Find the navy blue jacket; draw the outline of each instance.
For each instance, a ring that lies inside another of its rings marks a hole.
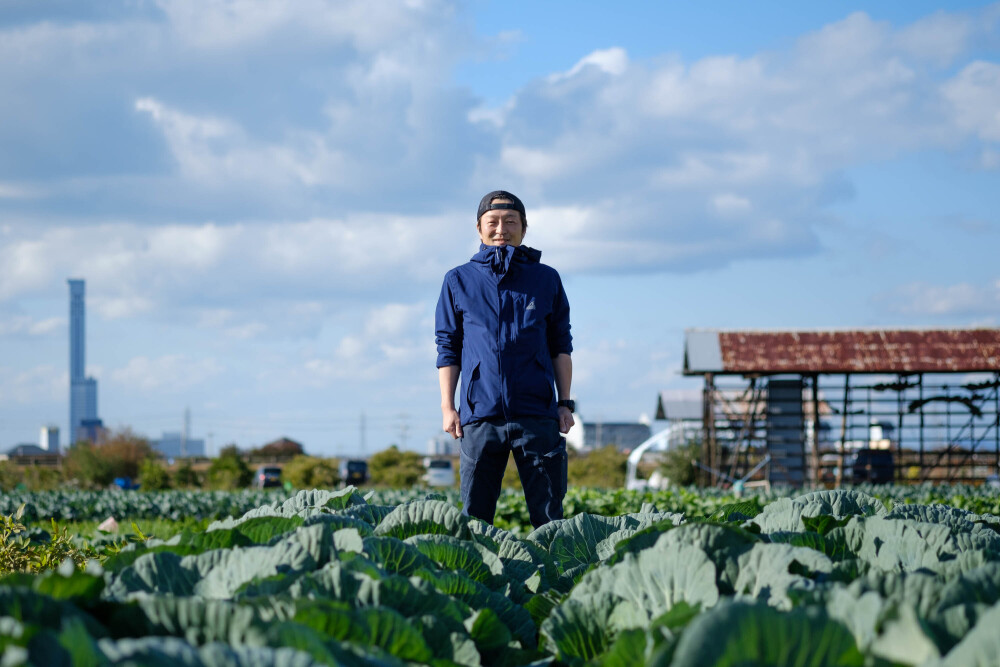
[[[541,252],[525,246],[482,246],[469,262],[446,273],[436,312],[437,367],[458,366],[461,370],[459,415],[463,425],[483,419],[529,417],[558,418],[552,359],[560,354],[572,352],[568,301],[557,271],[539,262]]]

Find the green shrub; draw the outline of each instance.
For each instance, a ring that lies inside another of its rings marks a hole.
[[[74,480],[81,488],[102,488],[108,486],[114,479],[111,463],[107,458],[100,455],[97,445],[87,441],[80,441],[70,447],[64,460],[64,473],[67,479]]]
[[[134,433],[128,427],[111,433],[109,437],[99,444],[83,441],[78,442],[69,448],[63,464],[65,477],[75,481],[83,488],[102,488],[108,486],[117,476],[138,479],[141,463],[155,454],[147,439]]]
[[[169,489],[171,485],[170,475],[165,467],[156,457],[150,457],[143,461],[140,467],[138,480],[139,478],[140,488],[148,491]]]
[[[568,484],[574,486],[605,488],[624,488],[626,474],[627,454],[619,452],[613,444],[598,449],[578,455],[571,454],[568,463]]]
[[[50,466],[33,465],[22,467],[23,481],[27,488],[33,491],[55,490],[61,487],[64,481],[62,471],[58,468]]]
[[[298,489],[335,488],[340,482],[337,460],[302,455],[298,455],[291,459],[282,469],[282,479]]]
[[[23,477],[20,466],[6,461],[0,462],[0,491],[7,492],[14,490],[18,485],[23,483]]]
[[[660,467],[661,474],[669,480],[673,485],[686,486],[696,483],[698,471],[691,461],[701,459],[701,443],[699,439],[694,439],[683,444],[672,448],[663,455],[663,461]]]
[[[200,474],[192,466],[189,460],[182,460],[173,473],[172,480],[172,486],[177,489],[188,488],[200,488],[204,482],[204,474]]]
[[[387,449],[373,455],[369,461],[369,469],[372,484],[394,488],[410,488],[418,482],[425,471],[421,456],[415,452],[409,451],[401,451],[393,444]]]
[[[96,556],[96,552],[89,548],[81,549],[74,545],[67,531],[58,527],[53,519],[51,523],[51,532],[47,539],[33,540],[24,535],[26,528],[21,522],[24,510],[23,504],[14,515],[0,515],[0,574],[15,573],[37,573],[56,568],[69,557],[79,567],[83,567],[87,560]]]
[[[223,448],[217,458],[212,461],[207,473],[207,485],[210,489],[221,490],[234,490],[248,487],[252,479],[253,473],[243,460],[236,445],[230,445]]]
[[[0,491],[8,492],[20,488],[32,491],[38,491],[53,490],[59,488],[63,482],[62,471],[58,467],[36,465],[22,466],[6,461],[0,462]]]

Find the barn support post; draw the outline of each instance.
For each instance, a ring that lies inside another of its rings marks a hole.
[[[895,447],[893,452],[894,470],[894,481],[898,482],[902,480],[904,475],[903,464],[903,388],[897,392],[897,426]],[[905,376],[900,375],[898,381],[899,385],[902,386],[906,384]]]
[[[947,460],[946,468],[947,472],[946,475],[950,482],[952,461],[953,441],[951,418],[952,418],[949,386],[947,384],[943,386],[944,393],[945,427],[945,437]]]
[[[850,379],[850,374],[845,374],[844,391],[842,408],[841,432],[840,436],[838,465],[835,483],[835,488],[840,488],[842,484],[845,461],[845,454],[846,436],[849,407]]]
[[[925,447],[925,426],[924,403],[923,380],[923,375],[921,372],[918,382],[919,420],[919,454],[918,458],[921,478],[922,482],[927,480],[927,471],[925,467],[924,453]]]
[[[703,396],[703,423],[704,437],[703,450],[701,456],[704,465],[710,470],[715,470],[717,449],[714,408],[715,404],[715,395],[714,374],[706,372]],[[699,475],[707,480],[707,485],[713,486],[717,483],[716,473],[703,470]]]
[[[811,461],[812,469],[812,482],[814,487],[818,487],[820,482],[820,471],[819,466],[820,462],[819,453],[820,433],[819,390],[819,374],[815,372],[812,376],[812,410],[813,416]]]

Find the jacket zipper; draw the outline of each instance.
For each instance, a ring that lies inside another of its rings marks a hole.
[[[498,321],[497,334],[497,364],[500,380],[500,390],[501,406],[505,421],[509,420],[508,413],[508,407],[504,387],[507,382],[505,373],[502,365],[501,344],[502,339],[503,313],[502,309],[503,305],[500,283],[505,274],[499,273],[494,273],[497,284]],[[498,268],[503,268],[499,250],[499,245],[494,250],[495,261]]]

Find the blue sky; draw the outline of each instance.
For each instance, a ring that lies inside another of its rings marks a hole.
[[[179,428],[189,407],[195,436],[251,448],[285,435],[326,456],[360,451],[360,414],[365,413],[367,453],[398,443],[420,450],[440,430],[432,313],[443,273],[475,251],[474,209],[482,193],[503,186],[524,198],[531,223],[525,241],[561,272],[571,301],[576,350],[574,392],[585,420],[632,420],[653,412],[657,391],[697,389],[697,382],[679,376],[685,328],[996,327],[1000,322],[1000,219],[1000,4],[975,2],[671,3],[526,2],[104,1],[6,1],[0,9],[0,448],[37,440],[40,425],[68,420],[68,277],[85,278],[88,291],[88,367],[99,382],[100,415],[110,427],[129,426],[151,437]]]

